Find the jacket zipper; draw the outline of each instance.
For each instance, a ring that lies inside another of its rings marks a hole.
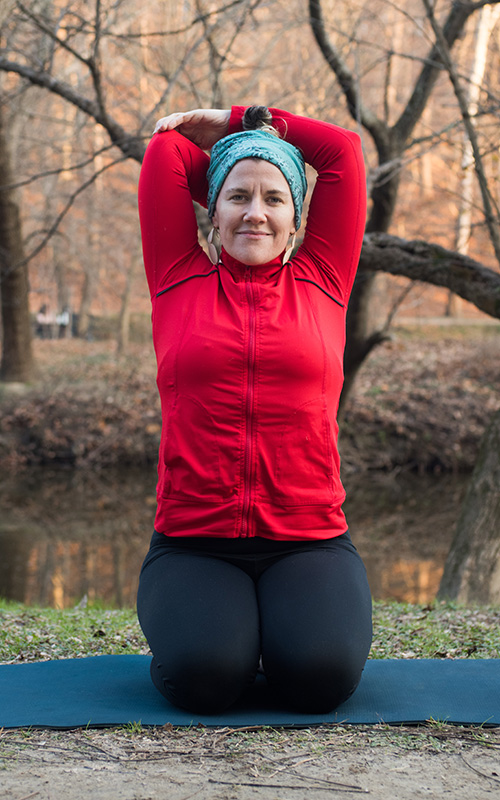
[[[248,369],[246,398],[245,405],[245,437],[244,460],[244,486],[241,533],[241,537],[248,537],[249,533],[250,512],[251,506],[251,486],[253,454],[253,430],[255,365],[256,353],[256,312],[251,270],[247,269],[245,273],[245,281],[246,295],[249,311],[249,332],[247,365]]]

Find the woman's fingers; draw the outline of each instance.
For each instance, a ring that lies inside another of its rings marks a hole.
[[[165,131],[172,130],[180,126],[186,118],[187,114],[178,112],[169,115],[158,120],[156,123],[153,133],[161,132]]]
[[[212,109],[197,109],[187,112],[176,112],[158,120],[155,126],[154,133],[178,129],[181,133],[202,146],[208,143],[206,146],[210,147],[222,136],[226,134],[230,115],[230,110]]]
[[[176,130],[195,144],[206,151],[210,150],[217,141],[228,133],[230,110],[212,109],[197,109],[187,112],[176,112],[158,120],[154,129],[154,134],[161,132]]]

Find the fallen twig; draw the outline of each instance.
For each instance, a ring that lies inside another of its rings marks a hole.
[[[304,785],[294,785],[278,784],[237,781],[225,781],[209,778],[207,782],[211,783],[236,787],[241,786],[256,788],[270,788],[277,789],[304,790]],[[328,787],[310,784],[308,788],[323,791],[331,791],[331,785],[335,785],[337,791],[344,792],[369,793],[369,790],[358,786],[352,786],[331,781],[324,781],[330,784]]]
[[[317,760],[317,757],[313,756],[309,756],[311,757],[303,758],[291,767],[288,765],[284,765],[275,769],[275,771],[268,777],[273,778],[277,774],[284,771],[289,771],[294,772],[296,767],[308,762]]]
[[[462,753],[460,754],[461,758],[468,768],[469,768],[474,772],[480,776],[492,781],[500,785],[500,780],[496,777],[488,775],[479,770],[470,764],[465,758]]]

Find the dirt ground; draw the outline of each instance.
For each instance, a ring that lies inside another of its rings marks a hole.
[[[80,800],[85,797],[106,800],[186,800],[192,798],[220,800],[317,800],[365,795],[372,800],[381,800],[448,797],[454,800],[485,800],[500,793],[500,732],[432,726],[425,728],[321,728],[292,731],[269,730],[261,731],[147,729],[110,731],[31,732],[5,731],[0,735],[0,794],[7,800]]]

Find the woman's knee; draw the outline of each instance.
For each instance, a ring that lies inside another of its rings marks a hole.
[[[256,674],[260,650],[259,616],[254,583],[243,571],[232,565],[215,559],[188,553],[163,556],[155,560],[143,571],[138,597],[138,611],[140,622],[154,657],[151,673],[155,686],[173,704],[200,713],[216,713],[231,705]]]
[[[361,677],[363,666],[351,663],[348,659],[298,659],[275,665],[268,669],[264,660],[264,668],[270,685],[286,704],[304,713],[327,713],[332,711],[350,697],[357,687]]]
[[[196,713],[211,714],[220,713],[232,705],[254,680],[258,665],[258,653],[251,661],[247,659],[243,660],[229,656],[225,658],[218,654],[209,660],[198,657],[186,657],[178,656],[167,663],[161,663],[154,657],[151,663],[151,675],[154,685],[173,705]]]

